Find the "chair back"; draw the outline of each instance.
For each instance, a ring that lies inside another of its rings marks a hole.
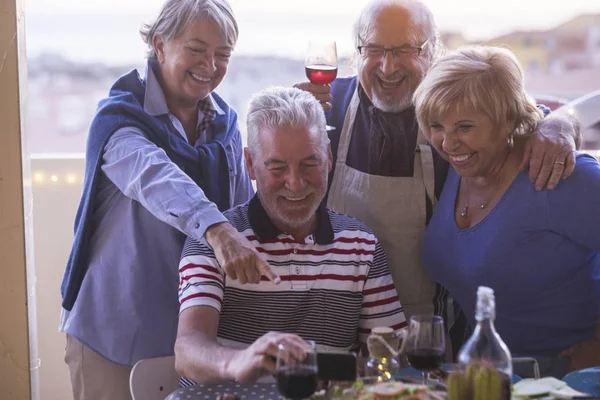
[[[132,369],[130,377],[130,389],[133,400],[163,400],[171,393],[179,388],[179,376],[175,369],[175,357],[172,356],[158,358],[144,359],[137,362]]]

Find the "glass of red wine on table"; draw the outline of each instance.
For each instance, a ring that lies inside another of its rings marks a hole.
[[[308,50],[305,62],[305,73],[310,82],[316,85],[327,85],[334,81],[337,76],[338,64],[336,44],[334,41],[330,42],[326,42],[310,40]],[[330,131],[336,128],[328,125],[326,130]]]
[[[428,315],[417,315],[410,318],[408,330],[403,347],[408,361],[412,367],[422,372],[423,376],[423,384],[428,386],[429,372],[440,368],[444,360],[445,352],[445,336],[444,323],[442,318],[438,316]]]
[[[279,344],[276,365],[276,370],[277,388],[281,395],[288,399],[295,400],[299,400],[307,398],[313,395],[316,391],[318,378],[317,355],[315,348],[314,342],[308,342],[311,346],[303,360],[299,360],[293,357],[289,349],[283,344]]]

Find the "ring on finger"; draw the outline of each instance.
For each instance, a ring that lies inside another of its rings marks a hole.
[[[554,164],[563,165],[565,165],[565,162],[563,161],[554,161]]]

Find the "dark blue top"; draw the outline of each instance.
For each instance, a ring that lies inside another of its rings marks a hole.
[[[467,229],[458,229],[454,217],[455,201],[460,180],[458,174],[451,168],[436,210],[426,230],[423,248],[423,263],[433,279],[442,284],[458,301],[472,324],[474,320],[477,286],[484,285],[495,289],[497,314],[496,328],[514,355],[555,356],[565,349],[593,336],[597,320],[600,316],[600,173],[600,164],[590,155],[578,154],[574,174],[553,190],[536,191],[529,181],[527,172],[520,173],[495,206],[481,222]]]
[[[98,110],[90,128],[87,142],[85,175],[82,195],[75,221],[75,238],[61,287],[64,310],[71,310],[75,301],[87,270],[90,253],[90,239],[94,228],[90,223],[90,217],[94,209],[103,151],[111,135],[121,128],[128,127],[141,129],[149,140],[165,151],[168,157],[195,182],[201,187],[208,198],[222,210],[230,207],[230,168],[224,147],[239,134],[236,114],[220,97],[213,93],[213,98],[224,112],[217,115],[212,124],[214,135],[211,142],[197,147],[191,146],[177,131],[173,125],[144,111],[145,83],[140,77],[137,71],[133,70],[116,81],[111,89],[108,97],[100,102]]]

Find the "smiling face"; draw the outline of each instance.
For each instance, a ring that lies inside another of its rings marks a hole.
[[[201,100],[207,97],[222,81],[226,73],[233,48],[228,44],[226,39],[212,22],[204,19],[198,19],[189,24],[181,35],[166,43],[160,35],[155,35],[153,44],[155,49],[160,70],[160,81],[169,105],[176,105],[180,107],[194,106]]]
[[[376,107],[385,112],[399,112],[404,110],[412,104],[411,97],[423,78],[430,64],[429,58],[425,49],[420,56],[415,52],[394,57],[389,51],[384,57],[371,57],[359,54],[358,74],[361,85],[366,94]],[[419,7],[408,8],[399,5],[381,6],[381,8],[373,12],[369,25],[370,29],[360,38],[363,46],[375,46],[388,48],[403,47],[420,47],[427,39],[428,28],[422,22],[427,19],[420,18],[422,11]]]
[[[291,233],[308,229],[315,224],[317,208],[323,199],[327,190],[328,174],[332,166],[332,156],[329,146],[325,147],[320,136],[314,128],[284,126],[273,129],[262,129],[257,138],[258,144],[254,155],[245,149],[248,173],[257,184],[257,193],[266,212],[274,223],[281,231]]]
[[[484,113],[459,109],[450,111],[442,115],[432,117],[426,129],[428,138],[440,155],[451,163],[457,172],[463,177],[483,177],[490,176],[497,168],[503,164],[510,149],[508,145],[509,132],[501,133],[494,125],[489,117]]]
[[[522,72],[514,54],[507,49],[485,46],[470,46],[447,54],[437,59],[414,94],[415,111],[420,129],[444,158],[448,159],[462,177],[485,177],[491,175],[505,163],[509,154],[517,155],[523,150],[518,146],[511,153],[512,136],[532,132],[541,116],[532,99],[525,93]]]

